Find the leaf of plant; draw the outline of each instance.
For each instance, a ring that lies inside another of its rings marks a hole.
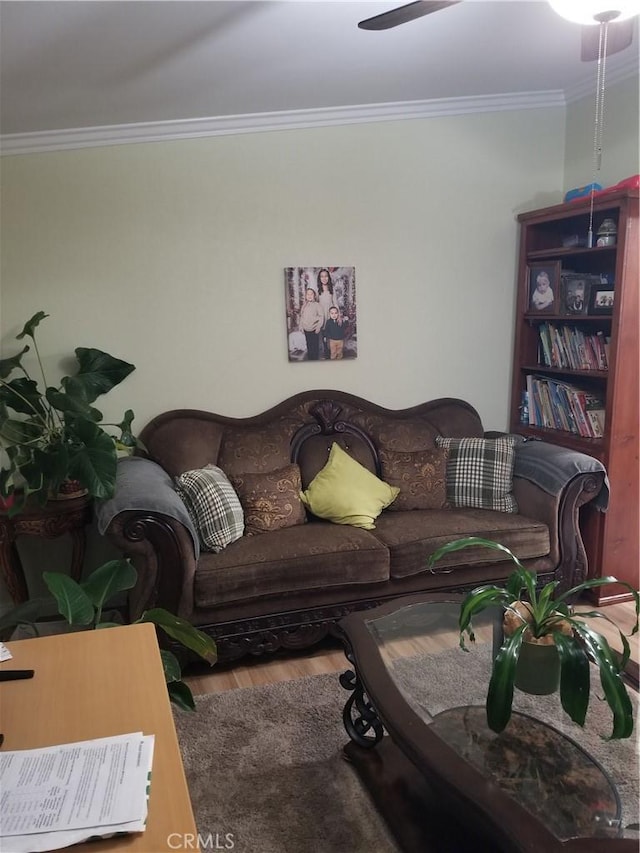
[[[16,369],[22,366],[21,361],[23,355],[30,350],[30,346],[26,345],[21,352],[11,357],[0,359],[0,379],[5,379]]]
[[[79,363],[79,371],[73,379],[82,385],[87,402],[91,402],[101,395],[107,392],[120,383],[134,370],[135,366],[98,349],[97,348],[76,348],[75,353]]]
[[[4,444],[11,445],[26,445],[38,441],[43,435],[45,431],[45,427],[42,423],[29,420],[22,421],[9,418],[7,415],[5,406],[0,412],[0,436]]]
[[[181,667],[179,661],[173,653],[165,649],[160,649],[160,653],[164,672],[165,680],[168,684],[175,681],[180,681],[182,676]]]
[[[525,624],[517,629],[514,634],[506,639],[495,657],[486,702],[487,722],[489,727],[496,733],[503,731],[510,719],[512,706],[515,674],[519,653],[527,625]]]
[[[56,444],[51,444],[45,451],[34,447],[33,456],[34,468],[42,473],[44,478],[48,483],[52,491],[57,493],[62,482],[67,478],[69,467],[69,454],[67,445],[63,443]]]
[[[112,497],[115,487],[117,460],[113,439],[109,436],[95,423],[78,418],[73,420],[73,433],[79,442],[74,449],[69,464],[69,478],[78,479],[93,497],[101,499]]]
[[[145,621],[154,623],[168,635],[179,642],[184,646],[197,654],[212,665],[217,661],[216,645],[212,638],[200,631],[187,621],[161,608],[155,608],[144,612],[138,621]]]
[[[468,547],[481,546],[506,553],[518,567],[522,565],[517,557],[505,546],[492,540],[485,539],[481,537],[464,537],[448,543],[442,546],[430,555],[427,561],[427,565],[430,569],[444,556],[448,554]]]
[[[181,680],[176,682],[172,682],[167,685],[170,700],[184,711],[195,711],[195,703],[190,688]]]
[[[20,475],[23,480],[21,487],[24,494],[28,495],[39,492],[44,489],[44,499],[43,503],[46,502],[47,494],[47,483],[43,473],[35,460],[32,452],[26,460],[21,463],[20,470]]]
[[[554,642],[558,650],[561,666],[560,696],[562,706],[565,711],[576,724],[584,726],[589,702],[590,686],[590,670],[587,656],[583,648],[573,636],[566,636],[557,631],[553,633]]]
[[[94,619],[94,607],[87,595],[77,582],[67,575],[57,572],[44,572],[42,576],[45,583],[56,600],[59,612],[67,621],[71,625],[89,625]]]
[[[619,666],[605,638],[577,620],[572,620],[572,628],[581,637],[599,668],[601,684],[607,701],[613,713],[613,729],[609,739],[616,739],[629,737],[633,731],[633,716],[632,705],[624,683],[620,675]]]
[[[127,559],[120,559],[106,562],[96,569],[81,583],[81,587],[95,608],[101,610],[106,602],[116,593],[134,588],[137,578],[137,573],[135,569]]]
[[[42,320],[50,316],[42,311],[38,311],[24,326],[22,332],[17,335],[15,339],[20,340],[27,336],[31,337],[33,340],[35,330]]]
[[[540,611],[540,615],[544,618],[548,612],[550,613],[557,609],[555,602],[551,601],[553,594],[559,583],[559,581],[552,581],[554,582],[547,583],[541,592],[537,600],[537,604]]]
[[[132,410],[129,409],[125,411],[123,421],[116,425],[121,430],[121,434],[118,440],[118,444],[126,448],[132,448],[136,447],[137,441],[131,430],[131,425],[134,418],[134,414]]]
[[[61,412],[81,416],[97,423],[102,420],[102,413],[98,410],[90,406],[85,397],[83,387],[75,385],[67,379],[63,380],[65,391],[62,392],[52,387],[47,388],[46,393],[46,398],[52,407]]]
[[[27,415],[31,417],[35,414],[44,417],[46,413],[42,401],[42,396],[35,381],[24,377],[18,377],[7,383],[0,384],[0,402],[4,402],[7,406],[15,411]]]
[[[512,599],[511,595],[501,588],[494,585],[489,585],[475,588],[466,596],[461,605],[459,616],[459,629],[461,633],[465,631],[471,623],[472,617],[488,607],[493,605],[510,603]]]
[[[620,580],[613,576],[605,576],[607,577],[593,578],[588,580],[572,588],[558,597],[557,601],[562,602],[567,600],[571,600],[583,591],[596,587],[614,583],[625,587],[632,595],[634,599],[636,621],[630,636],[638,632],[639,627],[640,607],[640,592],[628,583]]]

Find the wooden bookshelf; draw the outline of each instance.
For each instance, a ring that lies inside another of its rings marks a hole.
[[[596,196],[593,209],[593,243],[597,241],[597,230],[607,217],[618,225],[615,246],[585,246],[590,216],[590,198],[521,214],[518,218],[520,228],[516,320],[510,416],[510,430],[592,455],[605,464],[611,484],[610,506],[604,514],[587,505],[581,512],[581,527],[589,561],[589,576],[614,575],[638,588],[640,508],[639,491],[639,253],[639,190],[624,190]],[[522,420],[522,396],[534,378],[568,383],[605,401],[604,435],[596,437]],[[545,323],[601,335],[608,340],[607,369],[573,369],[546,364],[539,327]],[[569,272],[585,276],[587,287],[614,291],[614,302],[609,314],[589,302],[583,313],[571,314],[563,297],[561,276]],[[532,301],[534,274],[545,265],[557,276],[551,276],[555,302],[545,310],[536,310]],[[610,585],[593,592],[597,604],[627,599],[623,588]],[[595,285],[593,276],[604,277],[602,285]],[[572,239],[580,241],[580,245],[566,245]]]

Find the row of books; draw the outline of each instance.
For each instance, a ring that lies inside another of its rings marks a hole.
[[[604,436],[605,420],[605,402],[603,398],[575,385],[530,373],[527,377],[527,388],[525,401],[529,425],[562,430],[590,438],[600,438]]]
[[[565,324],[556,324],[549,322],[541,323],[538,330],[540,339],[539,358],[544,365],[550,367],[580,370],[608,370],[608,355],[610,338],[601,331],[589,334],[581,328]]]

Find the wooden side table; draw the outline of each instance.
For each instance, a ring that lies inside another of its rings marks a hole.
[[[27,601],[29,597],[24,571],[16,544],[16,538],[22,535],[54,539],[68,532],[72,539],[71,577],[79,582],[81,577],[86,544],[85,528],[91,518],[91,498],[86,495],[80,497],[50,501],[43,507],[35,506],[26,508],[11,519],[5,512],[0,512],[0,567],[8,590],[15,604]]]

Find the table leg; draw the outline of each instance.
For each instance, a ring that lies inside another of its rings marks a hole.
[[[28,601],[28,591],[25,576],[16,544],[11,532],[11,528],[0,521],[0,568],[8,591],[15,605]]]
[[[84,528],[69,530],[72,541],[72,554],[70,572],[71,578],[77,582],[81,581],[86,545],[86,538]]]

